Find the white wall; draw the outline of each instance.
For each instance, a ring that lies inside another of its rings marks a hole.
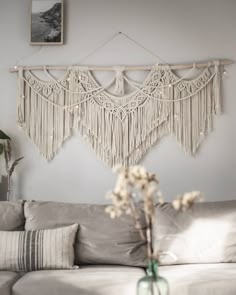
[[[26,156],[18,168],[14,193],[16,198],[103,203],[105,192],[113,187],[114,179],[110,168],[96,158],[95,153],[84,143],[78,135],[69,140],[52,162],[48,163],[40,157],[36,148],[20,129],[16,126],[16,104],[17,82],[16,75],[8,73],[8,67],[13,66],[17,60],[22,59],[22,64],[65,64],[76,63],[92,49],[119,30],[125,32],[171,63],[194,62],[216,58],[227,58],[236,59],[236,0],[228,0],[101,0],[65,0],[65,31],[66,45],[59,47],[46,47],[37,53],[40,48],[28,46],[29,14],[30,0],[0,0],[0,111],[0,128],[6,131],[12,138],[15,154]],[[208,200],[236,199],[236,134],[235,130],[236,122],[235,110],[236,104],[236,64],[228,68],[228,77],[224,82],[224,115],[215,118],[215,129],[202,145],[198,154],[193,158],[187,157],[172,137],[165,138],[148,153],[142,162],[148,169],[157,173],[161,182],[161,187],[169,201],[175,194],[194,189],[198,189],[204,192]],[[150,55],[123,38],[118,38],[88,60],[89,64],[105,65],[124,64],[151,64],[156,62]]]

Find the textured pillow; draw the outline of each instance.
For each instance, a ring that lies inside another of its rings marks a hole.
[[[236,262],[236,201],[224,201],[222,202],[209,202],[197,203],[190,209],[185,212],[179,212],[173,209],[171,204],[158,205],[156,208],[156,221],[153,228],[153,233],[154,249],[160,253],[160,265],[198,263],[211,263]]]
[[[28,271],[50,269],[65,269],[72,268],[74,264],[74,251],[73,246],[76,233],[78,227],[77,223],[73,225],[61,228],[51,230],[47,229],[46,230],[26,231],[13,232],[7,231],[0,231],[0,270],[23,271]]]
[[[75,260],[78,265],[85,264],[110,264],[136,266],[146,266],[146,243],[140,237],[139,231],[135,227],[134,221],[132,217],[127,215],[123,215],[119,218],[113,219],[105,212],[106,205],[80,204],[50,202],[28,201],[25,204],[26,230],[32,230],[59,227],[74,223],[79,224],[79,230],[76,238],[75,247]],[[145,218],[141,211],[141,224],[145,228]]]
[[[23,202],[21,201],[10,201],[12,202],[5,201],[1,201],[0,204],[0,230],[5,231],[10,231],[23,230],[24,228],[25,219],[24,217]]]

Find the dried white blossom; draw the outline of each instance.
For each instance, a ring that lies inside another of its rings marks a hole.
[[[138,214],[135,205],[135,201],[138,201],[136,196],[141,195],[146,216],[146,219],[153,219],[154,215],[155,205],[159,190],[158,189],[158,181],[155,175],[148,173],[144,167],[136,165],[128,168],[120,166],[116,166],[114,169],[114,172],[118,173],[117,181],[113,192],[111,192],[109,197],[112,201],[114,209],[108,209],[110,215],[114,218],[120,215],[120,211],[128,214],[132,214],[136,215],[136,220]],[[137,192],[139,194],[134,194]],[[116,208],[120,210],[116,210]]]
[[[134,216],[135,222],[135,226],[139,231],[142,239],[147,241],[148,254],[149,258],[155,256],[152,252],[151,240],[150,236],[151,224],[153,223],[155,215],[155,206],[158,201],[162,205],[164,202],[164,198],[162,193],[159,189],[159,183],[155,175],[147,172],[144,167],[136,165],[128,168],[121,166],[117,166],[113,169],[115,173],[118,173],[118,177],[113,191],[108,193],[106,197],[112,200],[112,205],[107,207],[106,206],[106,211],[110,216],[112,218],[120,217],[123,213]],[[175,210],[181,210],[183,211],[191,207],[195,201],[199,201],[203,199],[202,193],[194,191],[177,197],[172,203]],[[137,204],[138,196],[141,196],[147,225],[146,232],[144,232],[140,221],[139,211]]]
[[[183,194],[185,195],[179,196],[172,202],[172,204],[175,210],[180,210],[184,211],[188,209],[193,206],[194,203],[198,201],[203,201],[204,198],[201,192],[197,191],[193,191]]]

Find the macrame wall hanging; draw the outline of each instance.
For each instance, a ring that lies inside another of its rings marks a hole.
[[[232,62],[225,60],[223,61],[211,61],[205,64],[181,65],[156,64],[151,67],[85,67],[79,66],[57,67],[29,67],[17,66],[11,71],[18,71],[18,83],[19,87],[18,104],[18,123],[37,146],[40,152],[47,160],[51,160],[63,144],[65,140],[72,136],[74,130],[79,130],[83,137],[88,141],[99,158],[111,166],[118,164],[132,165],[138,162],[147,151],[153,145],[165,135],[174,135],[187,154],[194,155],[201,142],[212,129],[213,115],[221,113],[221,66]],[[93,76],[93,70],[107,70],[116,72],[113,79],[107,86],[101,86]],[[150,69],[148,76],[142,84],[136,82],[127,77],[126,70]],[[196,68],[203,68],[201,74],[196,79],[188,79]],[[63,77],[56,79],[50,70],[65,70]],[[189,69],[181,78],[175,74],[174,69]],[[42,70],[45,74],[47,79],[43,80],[36,75],[34,70]],[[125,82],[135,89],[131,94],[125,94]],[[115,94],[111,94],[107,89],[114,83],[115,85]],[[139,45],[141,45],[125,34],[121,33]]]

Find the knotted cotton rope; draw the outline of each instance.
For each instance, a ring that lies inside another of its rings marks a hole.
[[[206,67],[197,78],[187,80],[185,75],[181,79],[172,71],[168,65],[154,65],[146,80],[141,84],[133,81],[126,76],[124,67],[114,67],[115,76],[109,84],[104,87],[98,84],[88,67],[70,66],[62,78],[56,80],[45,66],[44,71],[49,80],[43,81],[30,71],[19,67],[18,85],[19,89],[18,108],[18,121],[26,133],[38,147],[41,154],[48,160],[53,158],[66,139],[72,135],[74,130],[79,130],[83,137],[88,141],[98,157],[111,166],[118,164],[127,165],[134,165],[146,153],[148,149],[165,135],[174,135],[188,155],[194,155],[203,139],[212,129],[213,114],[221,114],[221,74],[219,68],[219,62],[215,62],[215,68]],[[134,87],[134,92],[125,95],[125,82]],[[115,96],[106,90],[115,82]],[[193,69],[186,74],[192,74]]]

